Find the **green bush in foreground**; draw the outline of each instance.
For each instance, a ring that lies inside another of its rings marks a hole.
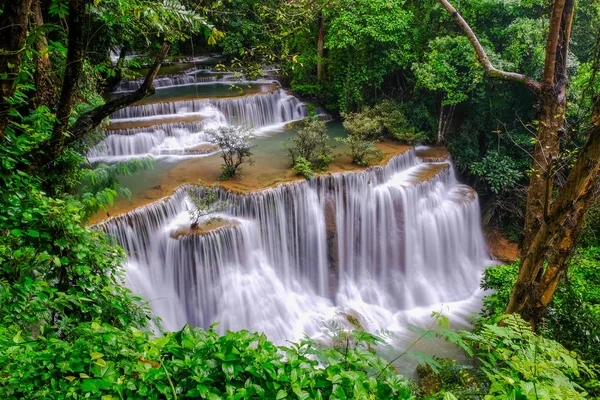
[[[567,275],[563,278],[564,282],[559,286],[543,320],[537,327],[539,333],[562,344],[569,349],[577,352],[586,360],[595,364],[600,364],[600,292],[598,288],[600,284],[600,248],[593,247],[585,249],[580,249],[571,262]],[[494,293],[484,298],[484,317],[480,319],[479,324],[494,323],[500,319],[511,295],[518,272],[518,262],[508,265],[500,265],[489,268],[485,271],[481,288],[494,290]]]
[[[109,325],[92,322],[79,324],[76,341],[69,342],[55,338],[26,341],[17,336],[13,338],[6,337],[6,330],[1,331],[0,352],[0,365],[4,374],[0,377],[0,396],[7,399],[27,397],[49,399],[78,398],[119,399],[191,399],[195,398],[216,399],[228,398],[235,399],[265,398],[272,399],[405,399],[412,398],[410,381],[394,373],[370,347],[374,338],[362,332],[352,348],[323,348],[309,340],[286,347],[275,347],[265,336],[245,331],[229,332],[220,337],[213,328],[207,331],[185,327],[181,331],[167,334],[163,337],[150,339],[147,334],[134,328],[119,330]]]

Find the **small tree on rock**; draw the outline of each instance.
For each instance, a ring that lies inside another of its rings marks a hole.
[[[228,126],[215,129],[208,132],[213,143],[219,146],[224,163],[221,168],[222,172],[220,178],[224,180],[230,179],[238,175],[240,166],[244,163],[253,164],[252,153],[253,146],[250,142],[255,136],[251,128],[244,126]]]
[[[210,215],[223,211],[229,207],[228,203],[220,200],[218,196],[219,185],[216,183],[210,186],[206,185],[201,180],[200,184],[200,188],[186,187],[186,192],[193,205],[192,209],[189,211],[191,223],[191,228],[194,229],[198,227],[201,220]],[[203,192],[200,196],[197,189],[204,188]],[[211,221],[212,219],[207,220]]]

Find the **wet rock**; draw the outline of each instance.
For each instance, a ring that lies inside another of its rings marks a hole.
[[[228,227],[234,227],[240,224],[239,222],[232,220],[226,220],[218,218],[212,219],[194,226],[187,226],[181,227],[175,230],[170,233],[170,237],[174,239],[180,239],[184,237],[196,235],[205,235],[215,231],[221,229]]]

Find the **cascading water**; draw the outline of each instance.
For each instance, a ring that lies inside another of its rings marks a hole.
[[[133,128],[107,131],[107,137],[88,153],[88,157],[93,161],[108,161],[150,154],[154,156],[174,155],[187,156],[209,154],[215,151],[195,151],[198,146],[209,143],[208,129],[229,124],[245,124],[258,129],[258,133],[281,127],[283,124],[303,118],[307,115],[305,107],[298,99],[279,89],[270,93],[251,95],[237,98],[215,99],[204,99],[163,102],[127,107],[111,115],[111,122],[115,124],[134,124],[147,123],[152,121],[173,120],[173,123],[162,123],[146,128]],[[201,122],[190,123],[176,121],[183,118],[199,118]]]
[[[178,75],[174,76],[168,76],[154,79],[154,86],[157,88],[165,88],[177,86],[191,85],[201,83],[214,82],[217,78],[214,76],[203,76]],[[126,80],[121,82],[116,88],[114,92],[116,93],[133,91],[139,89],[144,81],[144,79],[137,79],[133,80]]]
[[[270,93],[253,95],[237,98],[188,100],[169,102],[163,102],[127,107],[112,114],[110,119],[114,122],[121,120],[136,120],[174,114],[185,115],[192,113],[199,113],[207,107],[213,107],[220,111],[229,123],[248,124],[254,127],[261,127],[290,121],[304,117],[305,113],[302,103],[296,98],[287,94],[282,90],[277,90]]]
[[[220,322],[220,330],[248,329],[264,332],[277,343],[300,338],[303,334],[314,335],[325,330],[327,321],[349,314],[357,316],[364,328],[373,331],[384,329],[402,331],[418,308],[436,309],[440,303],[458,304],[458,308],[476,292],[481,270],[490,263],[482,235],[477,197],[471,189],[457,183],[451,163],[424,163],[411,150],[391,159],[387,166],[356,172],[326,176],[243,195],[220,191],[220,198],[231,206],[219,215],[223,225],[206,233],[177,234],[190,225],[189,210],[192,206],[188,196],[201,196],[203,189],[182,188],[169,198],[104,222],[99,227],[109,232],[128,253],[127,284],[146,298],[154,310],[163,320],[165,329],[177,329],[186,323],[207,328],[212,322]]]

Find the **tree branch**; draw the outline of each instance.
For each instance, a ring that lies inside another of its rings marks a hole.
[[[111,114],[136,102],[146,97],[155,93],[154,80],[170,47],[167,43],[163,43],[162,48],[155,58],[154,63],[147,74],[145,79],[141,86],[135,91],[114,99],[85,113],[79,117],[69,130],[70,134],[63,134],[60,144],[60,148],[56,148],[56,142],[49,141],[50,148],[39,150],[36,156],[32,158],[36,161],[32,168],[38,168],[46,165],[59,157],[64,147],[82,139],[90,130],[98,126],[107,117]]]
[[[540,92],[541,86],[539,82],[525,75],[517,73],[503,71],[495,68],[490,61],[486,53],[475,34],[468,24],[448,0],[440,0],[441,4],[452,16],[467,36],[472,45],[475,50],[477,58],[479,62],[489,77],[503,80],[517,82],[525,85],[536,94]]]
[[[161,50],[156,57],[153,65],[150,69],[142,85],[135,91],[114,99],[100,106],[81,115],[71,128],[71,134],[67,139],[65,144],[70,144],[82,138],[87,132],[96,127],[107,117],[113,113],[155,93],[154,80],[169,49],[168,43],[163,43]]]

